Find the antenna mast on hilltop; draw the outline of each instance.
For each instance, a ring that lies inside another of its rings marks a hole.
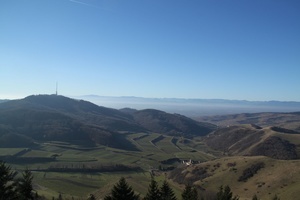
[[[56,81],[56,93],[54,94],[58,95],[58,83]]]

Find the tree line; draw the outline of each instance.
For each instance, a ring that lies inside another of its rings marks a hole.
[[[158,184],[152,176],[150,184],[149,184],[147,193],[144,198],[141,198],[139,194],[136,194],[130,185],[126,181],[124,177],[121,177],[118,183],[115,184],[111,190],[110,195],[105,196],[104,200],[180,200],[176,198],[176,197],[174,192],[166,180],[163,181],[163,182],[160,188]],[[208,200],[239,200],[239,196],[234,196],[232,192],[230,187],[228,185],[224,187],[220,185],[218,192],[212,197]],[[186,185],[184,190],[181,194],[181,200],[204,200],[204,198],[199,195],[197,190],[194,186]],[[281,200],[276,194],[271,200]],[[97,200],[92,194],[88,200]],[[258,198],[255,194],[251,200],[258,200]]]
[[[159,187],[158,183],[152,178],[150,183],[148,189],[147,193],[144,198],[141,198],[140,195],[135,193],[131,186],[130,187],[123,176],[116,185],[114,185],[111,191],[111,194],[106,196],[103,200],[177,200],[174,192],[166,180],[163,182],[161,187]],[[222,185],[219,190],[211,200],[239,200],[239,196],[234,196],[229,186],[228,185],[224,187]],[[181,195],[181,200],[204,200],[204,198],[199,195],[195,187],[190,185],[186,185],[184,190]],[[94,200],[96,199],[92,194],[88,200]],[[259,200],[255,194],[252,199],[255,200]],[[280,200],[276,195],[272,200]]]

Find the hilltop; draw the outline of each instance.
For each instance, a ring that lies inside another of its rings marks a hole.
[[[0,103],[0,140],[4,141],[3,137],[8,134],[13,134],[21,139],[25,137],[27,140],[48,141],[52,140],[76,143],[81,143],[85,145],[92,145],[101,144],[119,148],[132,149],[136,149],[124,136],[123,132],[153,132],[170,135],[179,135],[192,137],[199,135],[205,135],[214,130],[216,126],[208,123],[201,123],[182,116],[171,114],[156,110],[151,110],[151,114],[148,110],[143,110],[130,113],[115,109],[98,106],[85,100],[77,100],[62,96],[52,95],[32,95],[20,100],[13,100],[6,102]],[[163,130],[160,124],[169,124]],[[157,116],[165,116],[160,118]]]

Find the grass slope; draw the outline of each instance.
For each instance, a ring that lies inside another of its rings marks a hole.
[[[230,126],[216,130],[216,131],[204,138],[204,142],[209,146],[214,149],[221,151],[226,155],[249,155],[253,156],[260,155],[266,156],[278,159],[296,159],[300,157],[300,134],[286,133],[285,129],[271,127],[261,128],[256,126],[250,125],[237,125],[233,126]]]
[[[299,187],[300,189],[300,160],[295,160],[285,161],[281,160],[277,160],[261,156],[249,157],[238,156],[236,157],[226,157],[183,168],[176,173],[171,174],[171,178],[179,180],[182,179],[187,183],[190,179],[195,184],[204,189],[208,193],[213,193],[217,192],[219,186],[224,185],[229,185],[231,188],[234,194],[239,196],[241,200],[251,199],[255,193],[260,199],[271,199],[276,194],[282,199],[297,199],[300,194]],[[257,172],[254,176],[250,178],[245,182],[239,182],[238,179],[243,173],[243,171],[258,162],[265,162],[265,167]],[[198,172],[205,168],[207,174],[207,178]],[[201,192],[204,197],[206,192]]]

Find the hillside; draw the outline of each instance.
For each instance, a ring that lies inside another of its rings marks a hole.
[[[295,134],[295,132],[280,128],[276,127],[272,127],[262,128],[258,126],[250,125],[241,125],[239,126],[231,126],[219,129],[205,137],[204,141],[207,145],[216,150],[222,151],[224,155],[246,155],[253,156],[262,155],[277,159],[283,159],[287,160],[292,159],[296,159],[300,158],[300,134]]]
[[[195,121],[182,115],[176,114],[170,114],[162,111],[151,109],[144,109],[146,110],[137,111],[133,113],[134,120],[147,129],[154,132],[163,133],[170,135],[175,135],[180,136],[182,135],[186,137],[201,136],[206,135],[216,128],[216,126],[208,123],[203,123],[199,122],[195,123]]]
[[[128,113],[115,109],[108,108],[96,105],[86,101],[73,99],[62,96],[52,95],[33,95],[20,100],[14,100],[6,102],[0,104],[0,139],[6,135],[11,133],[25,136],[40,141],[51,141],[53,140],[76,143],[81,143],[85,145],[93,145],[98,144],[127,149],[137,149],[119,132],[155,132],[163,134],[176,133],[180,133],[184,136],[190,136],[202,134],[206,134],[213,130],[214,126],[210,125],[202,126],[199,122],[180,116],[164,113],[165,118],[163,119],[153,117],[147,119],[149,124],[161,124],[172,120],[179,124],[185,124],[181,127],[171,126],[167,129],[159,129],[155,126],[150,126],[144,123],[144,117],[138,115],[144,111],[137,111],[132,113]],[[154,116],[158,113],[163,113],[160,111],[153,111]]]
[[[70,198],[74,196],[80,198],[92,193],[101,198],[107,194],[112,186],[120,176],[125,176],[139,193],[146,194],[150,178],[154,174],[158,180],[164,180],[169,173],[172,185],[176,190],[179,198],[184,183],[197,184],[203,195],[214,194],[221,184],[229,184],[234,193],[246,199],[256,194],[263,199],[270,199],[275,193],[284,199],[295,199],[299,180],[298,176],[300,148],[300,135],[298,131],[278,126],[238,125],[222,127],[205,122],[198,122],[178,114],[172,114],[152,109],[138,110],[126,108],[118,110],[99,106],[86,101],[71,99],[66,97],[53,95],[38,95],[16,100],[0,103],[0,158],[13,165],[14,169],[23,170],[27,165],[34,171],[35,179],[35,186],[39,192],[48,198],[57,197],[58,193],[63,193],[65,197]],[[264,162],[264,168],[260,169],[253,177],[245,177],[242,182],[238,181],[246,169],[255,168],[250,166]],[[190,159],[199,164],[193,164],[189,167],[184,166],[177,168],[183,160]],[[283,173],[283,169],[291,170],[292,177]]]
[[[275,126],[293,130],[299,132],[300,132],[300,112],[292,112],[288,113],[276,112],[268,112],[264,113],[246,113],[230,115],[220,115],[214,116],[198,117],[194,119],[204,122],[207,122],[215,124],[221,126],[229,126],[243,124],[255,124],[262,127]]]
[[[0,103],[3,103],[9,101],[9,100],[0,99]]]
[[[188,167],[184,166],[173,171],[169,174],[169,178],[180,184],[194,184],[198,186],[201,196],[205,197],[209,197],[217,192],[219,186],[224,185],[228,185],[232,188],[233,194],[240,196],[240,200],[251,200],[255,193],[259,199],[271,199],[276,195],[284,200],[291,199],[298,199],[299,194],[300,170],[300,160],[286,161],[276,160],[261,156],[246,157],[240,156],[235,156],[233,157],[226,157],[189,166]],[[247,179],[240,181],[238,180],[247,172],[254,169],[254,166],[260,166],[255,173],[249,175]]]

